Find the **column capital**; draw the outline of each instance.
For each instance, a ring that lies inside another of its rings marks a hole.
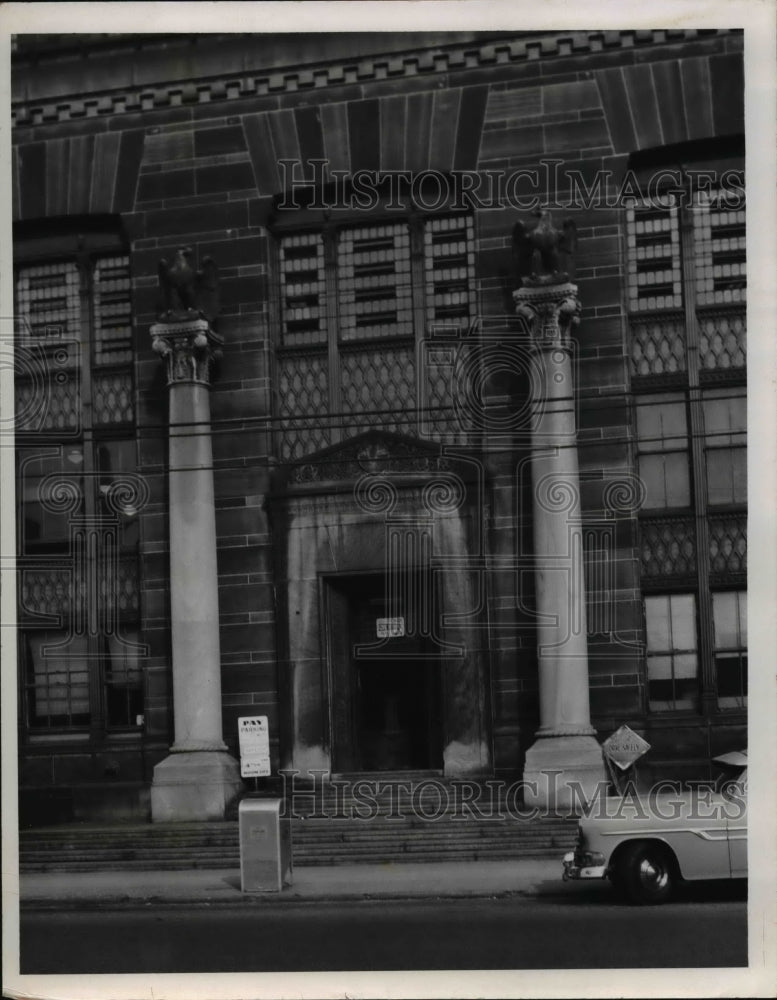
[[[538,350],[559,349],[569,349],[571,345],[571,331],[579,323],[581,306],[576,285],[570,282],[554,283],[540,281],[536,282],[527,282],[513,294],[517,314],[528,321],[534,345]]]
[[[222,352],[223,338],[214,332],[205,318],[193,318],[166,322],[158,322],[151,327],[152,348],[163,360],[166,366],[168,386],[183,383],[196,383],[208,386],[211,384],[211,371],[213,362],[221,357]]]

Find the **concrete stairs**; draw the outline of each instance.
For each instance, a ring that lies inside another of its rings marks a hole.
[[[382,778],[382,787],[367,784],[319,789],[315,797],[303,792],[285,801],[291,820],[294,864],[298,866],[426,861],[540,858],[559,858],[574,845],[577,821],[572,817],[524,814],[504,790],[467,782],[467,788],[439,779],[417,783],[403,793],[397,784]],[[20,835],[21,872],[209,869],[239,867],[238,822],[230,820],[220,822],[113,825],[72,824],[23,830]]]

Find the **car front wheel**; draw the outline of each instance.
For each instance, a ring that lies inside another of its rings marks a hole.
[[[613,881],[616,886],[623,891],[631,902],[643,905],[659,904],[666,901],[672,896],[675,886],[675,878],[672,863],[667,851],[655,844],[637,842],[626,846],[619,857]]]

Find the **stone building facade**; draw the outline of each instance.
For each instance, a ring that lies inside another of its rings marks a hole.
[[[514,778],[530,772],[526,754],[545,739],[601,739],[626,722],[653,745],[641,774],[688,779],[707,775],[709,757],[746,743],[745,329],[743,39],[739,30],[292,35],[19,36],[13,54],[13,144],[18,490],[19,748],[22,818],[151,816],[153,770],[169,757],[197,657],[209,655],[211,674],[189,711],[215,704],[226,754],[237,755],[237,718],[268,716],[273,769]],[[512,228],[546,206],[555,225],[575,223],[574,307],[544,349],[536,302],[520,302]],[[220,307],[200,339],[180,342],[183,376],[166,371],[160,340],[159,260],[173,262],[183,247],[194,270],[216,261]],[[171,400],[178,380],[209,403],[182,419],[184,436],[211,448],[176,468],[200,471],[191,495],[176,485]],[[172,632],[176,601],[208,577],[213,552],[213,579]],[[541,657],[575,635],[576,653],[557,658],[553,682]],[[176,675],[174,646],[197,634]],[[554,406],[561,422],[544,435]]]

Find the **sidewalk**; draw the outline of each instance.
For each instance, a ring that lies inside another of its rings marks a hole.
[[[152,905],[215,906],[241,906],[283,902],[346,901],[374,899],[424,899],[496,897],[513,895],[566,894],[576,888],[561,880],[561,859],[526,859],[507,861],[366,864],[296,868],[291,883],[280,893],[242,893],[239,869],[135,872],[37,873],[23,874],[20,880],[22,909],[95,909]]]

